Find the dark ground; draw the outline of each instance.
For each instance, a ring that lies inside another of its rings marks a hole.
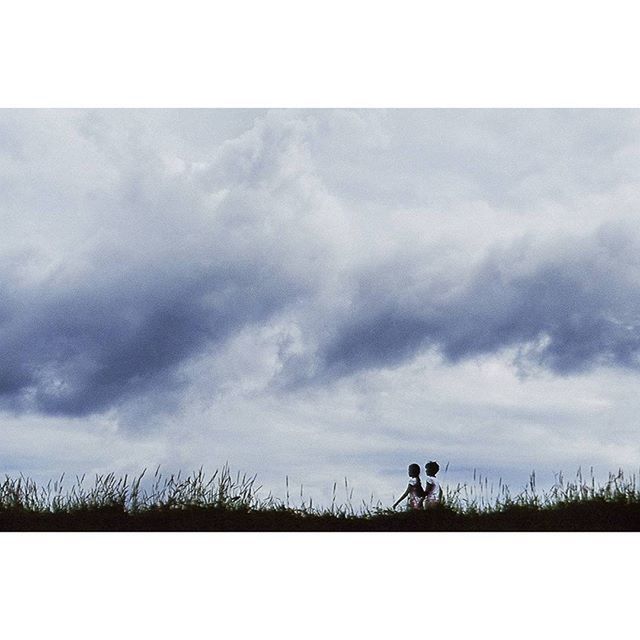
[[[329,515],[304,515],[291,510],[240,511],[224,509],[195,508],[189,509],[168,509],[129,513],[118,507],[55,513],[43,513],[15,510],[0,511],[0,531],[555,531],[640,531],[640,504],[599,501],[571,503],[543,509],[532,507],[512,507],[504,511],[484,514],[460,514],[443,507],[427,512],[402,512],[366,517],[341,517]]]

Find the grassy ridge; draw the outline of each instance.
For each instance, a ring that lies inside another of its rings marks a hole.
[[[634,475],[627,479],[621,470],[601,485],[592,476],[586,481],[579,471],[575,481],[567,483],[560,474],[550,490],[537,491],[533,473],[529,485],[515,496],[500,482],[496,490],[480,477],[475,484],[445,488],[442,503],[438,508],[423,512],[395,512],[374,501],[353,507],[347,486],[347,503],[337,504],[335,492],[330,507],[314,507],[310,500],[291,507],[289,495],[283,501],[270,495],[261,498],[255,477],[235,475],[226,466],[207,478],[202,470],[185,477],[180,474],[164,477],[158,470],[147,483],[144,473],[132,479],[111,474],[96,477],[92,485],[87,485],[84,477],[76,478],[68,488],[63,478],[41,487],[28,478],[6,478],[0,484],[0,530],[11,531],[312,531],[640,531],[640,495]]]

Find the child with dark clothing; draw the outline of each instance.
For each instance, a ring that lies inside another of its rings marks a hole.
[[[409,481],[407,488],[400,498],[396,502],[393,506],[394,510],[400,502],[406,498],[407,498],[406,510],[418,510],[422,509],[424,495],[424,491],[420,479],[420,466],[414,463],[409,465],[408,469]]]

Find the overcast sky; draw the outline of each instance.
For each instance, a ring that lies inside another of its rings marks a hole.
[[[215,469],[227,460],[232,468],[253,474],[273,493],[283,495],[285,476],[319,502],[327,499],[334,481],[348,477],[357,497],[374,493],[386,502],[403,490],[408,462],[449,461],[448,482],[470,480],[474,469],[519,488],[534,468],[543,479],[594,465],[598,474],[621,467],[636,471],[640,460],[640,231],[640,112],[631,110],[280,110],[2,110],[0,122],[0,472],[46,479],[63,473],[134,472],[160,465],[166,470]]]

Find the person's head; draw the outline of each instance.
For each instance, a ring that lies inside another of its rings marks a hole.
[[[413,463],[409,465],[408,470],[408,475],[413,478],[419,477],[420,473],[420,467],[417,463]]]
[[[430,461],[425,464],[425,470],[427,475],[431,476],[435,476],[439,470],[439,464],[435,461]]]

